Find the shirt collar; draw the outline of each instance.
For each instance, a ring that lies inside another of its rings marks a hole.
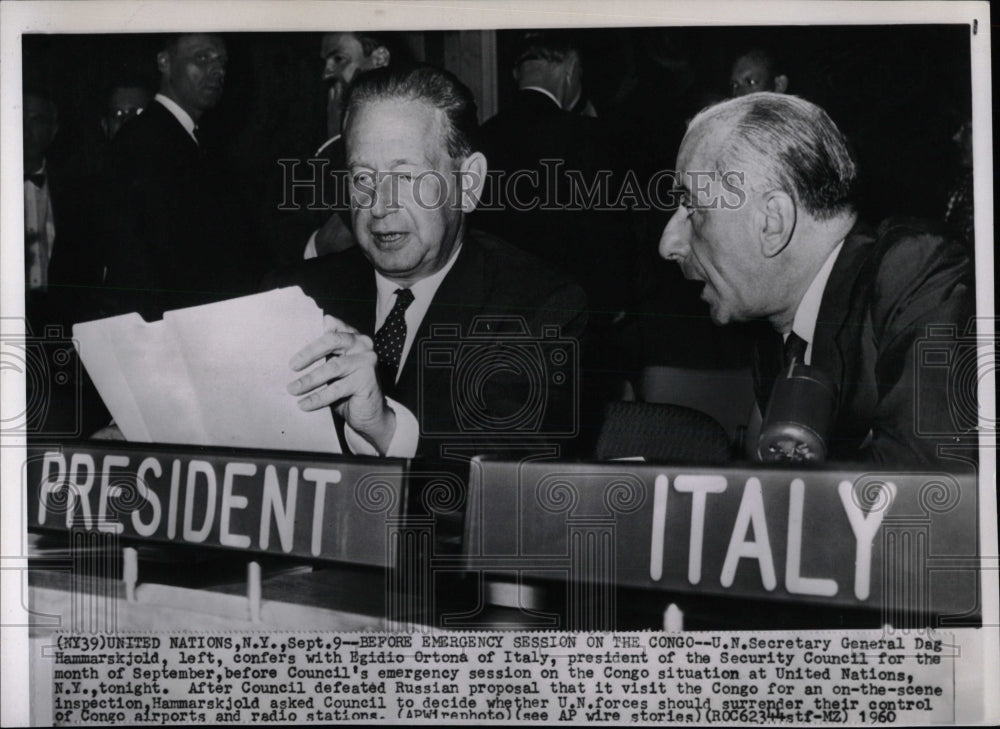
[[[327,140],[316,150],[315,155],[319,155],[328,147],[342,137],[341,133],[331,137]]]
[[[540,92],[548,97],[555,103],[557,107],[562,108],[561,104],[555,96],[548,90],[541,87],[535,86],[525,86],[520,89],[522,91],[526,91],[528,90]]]
[[[827,282],[844,243],[842,239],[831,252],[814,278],[799,304],[795,314],[792,329],[797,335],[811,345],[813,340],[818,318],[820,307]]]
[[[432,298],[457,259],[461,249],[461,244],[456,249],[447,263],[437,272],[416,282],[409,287],[414,296],[414,300],[428,301]],[[384,304],[391,308],[394,301],[393,295],[397,289],[401,288],[399,284],[390,280],[375,270],[375,276],[379,303]]]
[[[197,139],[194,134],[196,124],[190,115],[179,105],[172,99],[158,92],[153,99],[158,102],[166,108],[177,120],[196,143],[197,145]]]

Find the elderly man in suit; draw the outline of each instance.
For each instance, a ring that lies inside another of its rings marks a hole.
[[[352,182],[352,219],[359,246],[307,262],[272,279],[270,285],[299,285],[328,313],[326,333],[295,355],[291,365],[304,373],[288,387],[306,410],[332,406],[344,423],[344,443],[352,453],[438,457],[450,443],[465,444],[471,434],[497,445],[507,436],[572,435],[576,392],[573,371],[551,372],[546,348],[532,346],[545,336],[564,349],[554,358],[568,367],[585,319],[583,291],[515,247],[468,228],[467,215],[475,208],[486,171],[486,158],[476,149],[476,106],[470,91],[451,74],[428,66],[381,68],[358,76],[349,92],[344,121],[347,160]],[[435,358],[421,358],[421,344],[443,344]],[[513,354],[524,355],[521,365],[510,367],[504,357]]]
[[[687,278],[705,282],[701,296],[709,305],[713,321],[720,324],[734,320],[767,319],[775,330],[774,342],[758,344],[756,376],[760,411],[766,411],[770,385],[765,366],[776,349],[779,369],[782,353],[819,370],[835,389],[831,432],[826,435],[831,460],[864,460],[885,466],[940,464],[954,446],[974,448],[978,437],[974,426],[963,433],[954,406],[971,403],[975,422],[974,377],[957,383],[957,393],[947,367],[929,367],[917,354],[935,324],[953,327],[956,337],[935,342],[937,362],[959,363],[959,346],[974,313],[972,268],[964,250],[929,226],[914,220],[889,219],[874,231],[859,224],[851,200],[856,171],[841,133],[822,109],[799,98],[775,93],[760,93],[732,99],[702,111],[692,120],[679,150],[676,169],[683,203],[667,225],[660,240],[660,255],[678,262]]]
[[[110,248],[105,286],[107,314],[138,311],[147,318],[158,318],[167,310],[206,303],[253,291],[259,276],[251,266],[248,251],[251,238],[245,221],[250,219],[235,193],[237,189],[209,148],[200,124],[204,114],[217,106],[223,95],[228,57],[223,38],[203,33],[168,36],[156,57],[160,78],[160,90],[142,114],[121,129],[112,143],[109,192],[105,215]]]

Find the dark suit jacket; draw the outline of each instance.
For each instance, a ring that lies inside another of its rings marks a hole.
[[[305,246],[311,234],[324,225],[333,213],[339,215],[345,226],[351,228],[348,177],[344,140],[342,136],[315,152],[299,158],[283,159],[274,166],[267,196],[268,202],[262,211],[262,220],[270,256],[281,265],[292,265],[302,259]]]
[[[616,161],[610,153],[607,135],[600,120],[567,113],[545,94],[532,90],[521,90],[511,105],[485,123],[479,133],[491,174],[504,173],[507,181],[517,171],[528,171],[538,176],[537,186],[522,176],[515,186],[498,180],[484,191],[484,199],[473,218],[476,226],[491,232],[538,257],[569,276],[585,289],[593,319],[611,319],[625,307],[631,291],[636,257],[632,234],[624,204],[619,210],[607,210],[616,200],[622,182],[614,167]],[[602,181],[608,188],[603,201],[605,209],[595,210],[586,193]],[[524,204],[536,199],[538,204],[529,210]]]
[[[104,217],[110,249],[106,286],[106,314],[139,311],[145,318],[159,318],[165,310],[202,304],[252,292],[260,275],[253,268],[249,215],[240,205],[237,184],[224,173],[223,166],[189,136],[174,116],[162,105],[153,101],[141,116],[122,128],[112,144],[108,205]]]
[[[976,377],[962,377],[964,356],[969,353],[967,329],[976,311],[972,267],[963,248],[920,220],[888,219],[874,232],[859,224],[846,239],[824,291],[810,360],[837,383],[838,392],[834,426],[829,441],[829,460],[863,460],[890,467],[904,464],[954,467],[956,461],[940,456],[938,446],[973,446],[978,442],[975,430]],[[928,326],[952,327],[952,335],[929,337]],[[965,452],[975,458],[974,450]]]
[[[48,270],[48,291],[26,292],[26,316],[32,336],[47,341],[42,351],[66,355],[68,359],[38,370],[39,377],[26,377],[26,391],[29,404],[45,397],[47,408],[33,408],[29,428],[34,436],[41,440],[50,437],[86,437],[110,421],[110,416],[78,357],[72,343],[72,324],[97,317],[96,297],[102,280],[104,261],[94,208],[98,197],[89,178],[70,175],[58,164],[47,164],[47,179],[55,228],[55,238]]]
[[[93,211],[97,198],[89,178],[68,175],[58,164],[47,164],[46,176],[55,228],[55,237],[48,269],[48,291],[44,294],[30,292],[27,302],[27,314],[34,333],[40,337],[47,325],[61,325],[68,337],[72,324],[87,319],[92,310],[94,293],[101,282],[103,274],[103,257],[100,251],[100,238],[95,227],[97,221]]]
[[[441,457],[443,447],[477,445],[482,452],[515,440],[567,443],[577,424],[577,376],[574,353],[585,323],[585,297],[579,288],[544,268],[538,261],[491,235],[468,231],[456,262],[440,286],[422,322],[397,382],[384,388],[385,394],[406,406],[416,415],[422,429],[418,455]],[[269,277],[264,288],[298,285],[325,311],[372,337],[374,333],[377,293],[372,266],[357,247],[313,260]],[[511,352],[522,372],[511,374]],[[522,334],[512,317],[519,318],[527,332]],[[421,362],[421,342],[428,345]]]

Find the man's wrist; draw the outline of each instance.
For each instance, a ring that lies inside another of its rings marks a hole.
[[[358,431],[377,451],[379,455],[385,455],[388,451],[394,435],[397,423],[395,411],[383,399],[382,412],[371,425],[365,427],[363,431]]]

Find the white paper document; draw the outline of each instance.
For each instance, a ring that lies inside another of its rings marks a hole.
[[[341,452],[329,408],[304,413],[286,387],[297,375],[289,366],[291,356],[323,333],[323,312],[299,287],[290,287],[216,303],[166,312],[161,321],[147,322],[135,313],[74,325],[73,334],[80,357],[117,425],[129,441],[331,452]]]

